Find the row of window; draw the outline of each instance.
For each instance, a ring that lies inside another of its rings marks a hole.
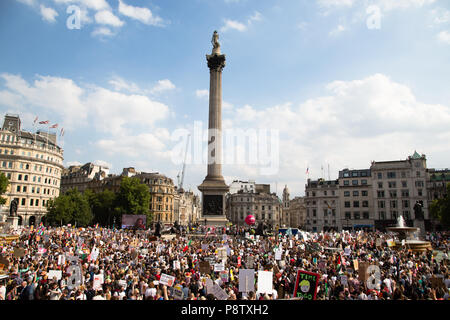
[[[377,197],[380,198],[385,198],[386,196],[386,194],[384,190],[380,190],[382,191],[377,191]],[[401,197],[409,197],[410,195],[409,190],[401,190]],[[389,191],[389,197],[392,198],[397,198],[397,192],[396,190],[394,191]],[[423,196],[423,191],[422,189],[418,189],[418,196]]]
[[[9,155],[14,155],[14,149],[0,149],[0,154],[4,154],[6,155],[11,154]],[[46,160],[59,163],[61,161],[57,158],[54,158],[50,156],[47,156]],[[28,152],[23,151],[22,150],[21,155],[24,156],[32,157],[32,155],[31,151],[26,151]],[[36,153],[35,155],[36,159],[40,159],[44,160],[44,155],[42,154],[38,154]]]
[[[255,214],[255,219],[258,220],[264,220],[266,219],[266,215],[263,213],[262,212],[261,217],[259,214]],[[267,217],[268,220],[272,220],[272,214],[268,214]],[[241,212],[240,216],[240,220],[244,220],[244,216]]]
[[[409,177],[408,171],[401,171],[398,175],[398,172],[392,171],[387,171],[385,177],[388,179],[395,179],[399,177],[401,178],[405,178]],[[377,172],[376,176],[374,173],[374,178],[381,179],[385,178],[382,176],[384,176],[383,172]],[[421,177],[421,171],[416,171],[416,177]],[[417,164],[416,162],[416,167],[418,167]]]
[[[30,200],[29,198],[29,206],[39,207],[40,201],[40,199],[35,199],[31,198]],[[21,206],[25,206],[27,205],[26,202],[27,199],[25,198],[21,198],[20,204]],[[43,207],[45,207],[47,204],[48,200],[42,200],[41,205]]]
[[[353,219],[358,220],[362,218],[363,219],[369,219],[369,212],[366,211],[362,212],[362,216],[360,212],[356,211],[354,212],[353,213]],[[349,211],[345,212],[345,219],[352,219],[352,212],[347,212]]]
[[[328,215],[332,216],[336,216],[336,209],[323,209],[323,216],[326,217]],[[311,209],[312,215],[314,217],[318,216],[317,215],[317,213],[316,209]],[[306,216],[309,217],[310,215],[310,209],[307,209],[306,212]]]
[[[359,190],[356,190],[352,192],[352,195],[356,197],[358,197],[360,193]],[[361,192],[361,196],[366,197],[364,196],[368,196],[368,191],[366,190],[362,190]],[[350,191],[344,191],[344,197],[350,197]]]
[[[153,206],[153,204],[150,204],[150,210],[156,210],[160,211],[163,210],[164,206],[162,205],[157,205]],[[168,206],[170,205],[165,205],[165,209],[166,211],[171,210],[173,209],[173,206],[172,205]],[[169,208],[170,206],[170,209]]]
[[[331,190],[329,194],[327,190],[325,190],[324,192],[323,190],[323,195],[326,196],[334,196],[336,195],[334,190]],[[310,191],[312,192],[307,191],[306,194],[307,198],[308,197],[311,195],[313,197],[317,196],[316,195],[316,192],[314,191]],[[318,196],[320,194],[318,193],[317,193]]]
[[[398,217],[398,211],[393,210],[391,211],[390,212],[390,217],[388,217],[386,212],[384,211],[379,211],[378,214],[380,220],[385,220],[389,218],[389,219],[396,220]],[[403,218],[406,220],[410,220],[411,218],[410,211],[408,210],[404,210],[402,213]]]
[[[396,208],[398,207],[398,203],[397,200],[392,200],[390,201],[389,202],[390,208]],[[409,200],[402,200],[402,207],[404,208],[408,208],[410,207],[410,203]],[[385,208],[386,206],[386,205],[385,201],[381,200],[379,201],[378,202],[378,207],[381,208]]]
[[[361,179],[360,181],[358,180],[351,180],[351,184],[354,186],[359,185],[359,183],[362,185],[367,185],[368,183],[367,179]],[[344,180],[343,183],[344,186],[349,186],[350,184],[350,180]]]
[[[56,175],[60,173],[59,168],[45,167],[45,172],[49,174],[53,173],[54,174]],[[13,162],[11,161],[2,161],[1,166],[2,164],[2,168],[6,168],[13,169]],[[19,168],[23,170],[30,170],[31,166],[27,163],[19,162]],[[42,172],[43,170],[43,166],[41,165],[34,165],[34,171],[37,171]]]
[[[351,203],[350,201],[346,201],[345,200],[344,205],[346,208],[350,208],[351,207]],[[353,207],[360,207],[360,201],[353,201]],[[362,207],[369,207],[369,202],[367,201],[362,201]]]
[[[30,190],[32,194],[33,193],[40,194],[41,190],[41,188],[32,186],[31,189],[28,189],[27,186],[25,186],[17,185],[16,190],[16,192],[21,193],[19,192],[26,193]],[[55,189],[43,188],[42,189],[42,194],[46,195],[50,195],[50,192],[53,197],[55,194]]]
[[[272,206],[271,205],[267,206],[263,205],[261,206],[261,210],[272,210]],[[258,210],[259,207],[256,205],[255,205],[253,210]],[[252,210],[251,208],[253,207],[249,206],[246,206],[247,210]],[[274,210],[278,210],[278,206],[276,206],[275,205]],[[243,207],[239,207],[241,211],[242,209],[243,211]]]
[[[332,225],[336,225],[336,220],[330,220]],[[310,225],[310,223],[311,225],[310,220],[306,220],[306,225]],[[323,223],[324,221],[324,225],[328,225],[328,220],[324,220]],[[312,220],[312,224],[317,224],[317,220]]]

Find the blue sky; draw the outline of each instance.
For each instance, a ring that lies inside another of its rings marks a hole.
[[[137,170],[162,172],[176,180],[183,152],[177,157],[171,152],[178,146],[181,151],[185,144],[170,138],[182,127],[191,133],[196,121],[207,123],[209,76],[205,55],[211,52],[211,37],[214,30],[218,30],[222,52],[226,54],[227,64],[223,72],[223,129],[263,129],[278,133],[277,170],[269,174],[261,172],[261,166],[244,163],[224,165],[223,173],[228,182],[238,179],[269,183],[280,193],[286,183],[294,195],[303,195],[307,166],[313,180],[323,175],[320,167],[330,167],[330,178],[337,178],[337,171],[345,168],[368,168],[372,160],[403,160],[415,150],[428,156],[428,167],[449,168],[450,78],[450,5],[446,0],[196,0],[2,0],[0,4],[0,109],[3,113],[21,114],[24,129],[31,130],[34,117],[56,123],[66,131],[63,138],[66,165],[95,161],[109,164],[112,173],[120,173],[123,167],[134,166]],[[196,192],[206,173],[206,164],[188,163],[185,184]],[[79,29],[68,29],[67,20],[71,14],[65,10],[73,4],[83,13]]]

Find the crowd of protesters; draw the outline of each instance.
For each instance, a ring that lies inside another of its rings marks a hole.
[[[181,300],[213,300],[217,298],[207,290],[206,279],[210,279],[220,285],[230,300],[261,300],[292,299],[298,269],[320,274],[316,300],[449,300],[450,272],[448,266],[449,232],[428,233],[427,237],[434,249],[419,253],[402,246],[390,247],[386,241],[393,238],[392,234],[377,232],[340,232],[281,234],[274,232],[272,236],[256,236],[251,230],[228,228],[174,228],[175,233],[171,236],[160,234],[160,230],[146,230],[142,231],[107,229],[98,227],[78,228],[67,226],[53,228],[40,226],[36,228],[25,227],[20,230],[19,239],[10,243],[2,243],[0,249],[0,300],[167,300],[178,299],[174,293],[175,285],[183,292]],[[239,268],[273,271],[273,291],[260,292],[256,284],[251,292],[239,292]],[[379,267],[380,273],[375,288],[368,286],[365,279],[361,279],[358,270],[365,262]],[[225,281],[212,266],[221,262],[229,275]],[[172,286],[159,283],[163,274],[176,277]],[[200,272],[200,264],[207,260],[211,266],[209,270]],[[80,269],[80,282],[74,282],[75,267]],[[103,283],[94,285],[95,275],[103,275]],[[55,271],[61,271],[61,278],[48,276]],[[226,257],[217,254],[222,248],[226,248]],[[276,257],[275,251],[282,251],[281,257]]]

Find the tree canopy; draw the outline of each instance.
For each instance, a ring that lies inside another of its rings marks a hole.
[[[1,172],[0,175],[0,205],[1,205],[5,204],[7,199],[2,197],[1,196],[6,192],[7,188],[10,183],[9,180],[3,172]]]
[[[446,187],[447,192],[444,198],[437,199],[433,200],[431,204],[430,205],[430,210],[429,208],[431,215],[435,218],[437,218],[444,227],[449,228],[450,226],[450,183],[448,183]]]
[[[90,224],[93,219],[93,217],[88,198],[85,194],[80,193],[77,189],[71,189],[65,194],[53,199],[49,200],[47,206],[48,213],[46,214],[46,222],[52,225],[67,224],[73,224],[79,226],[86,226]]]

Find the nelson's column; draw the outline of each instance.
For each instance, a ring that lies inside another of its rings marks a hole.
[[[206,55],[208,66],[210,70],[209,112],[208,137],[208,156],[207,175],[202,183],[198,188],[202,193],[202,219],[207,225],[223,226],[228,222],[225,215],[225,194],[229,191],[229,187],[225,182],[222,173],[222,123],[221,119],[222,109],[222,70],[225,65],[225,55],[220,53],[220,45],[218,41],[218,34],[215,30],[212,39],[213,49],[211,55]]]

